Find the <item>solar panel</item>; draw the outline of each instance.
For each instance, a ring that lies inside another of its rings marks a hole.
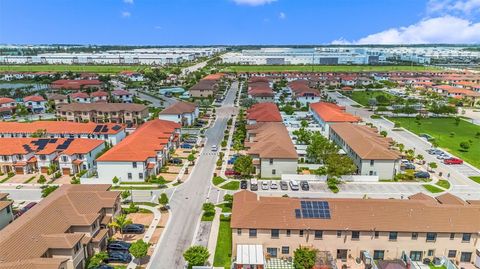
[[[97,125],[94,130],[94,132],[100,132],[100,131],[103,127],[105,125]]]
[[[295,209],[295,217],[297,218],[301,218],[301,214],[300,209]]]
[[[56,143],[58,139],[54,138],[52,139],[51,140],[50,138],[49,143]]]
[[[23,148],[29,153],[33,151],[29,145],[25,144],[24,143]]]
[[[37,150],[43,150],[49,142],[49,139],[39,139],[35,141],[32,142],[37,146]]]
[[[108,132],[108,128],[107,125],[104,125],[101,132]]]
[[[111,128],[116,131],[117,131],[121,129],[121,126],[120,125],[116,125]]]
[[[295,209],[295,214],[297,218],[312,219],[330,219],[331,217],[328,202],[324,201],[300,201],[300,209]]]

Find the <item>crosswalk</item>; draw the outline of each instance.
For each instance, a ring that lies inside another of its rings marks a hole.
[[[200,155],[205,156],[217,156],[218,154],[218,152],[204,152]]]

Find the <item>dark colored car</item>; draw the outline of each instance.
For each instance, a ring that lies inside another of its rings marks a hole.
[[[169,162],[173,164],[182,164],[182,159],[178,158],[171,158]]]
[[[131,244],[127,242],[121,241],[111,241],[108,243],[107,250],[112,251],[128,251],[130,247]]]
[[[415,178],[426,178],[426,179],[430,178],[430,174],[428,172],[422,171],[418,171],[420,172],[417,172],[414,174]]]
[[[301,188],[303,191],[308,191],[309,189],[309,185],[307,181],[302,181],[300,182]]]
[[[284,181],[280,181],[280,189],[283,190],[288,190],[288,186],[287,182]]]
[[[120,252],[116,251],[114,252],[110,252],[108,253],[108,257],[107,259],[110,264],[112,262],[117,263],[129,263],[132,259],[132,257],[130,253],[126,252]]]
[[[240,182],[240,188],[243,189],[247,189],[248,188],[248,184],[247,181],[243,180]]]
[[[94,269],[114,269],[114,267],[106,264],[102,264],[98,266],[93,268]]]
[[[15,218],[16,218],[22,215],[29,210],[38,203],[34,202],[30,202],[15,214]]]
[[[144,225],[142,224],[128,224],[130,225],[126,225],[122,230],[123,233],[126,234],[140,234],[144,233],[145,229]]]
[[[405,170],[415,170],[415,165],[410,163],[406,164],[405,163],[405,167],[404,165]]]
[[[232,169],[228,169],[225,171],[225,175],[228,176],[236,176],[240,175],[240,173],[236,171],[235,171]]]
[[[181,148],[186,149],[192,149],[193,147],[193,145],[185,143],[184,143],[180,145]]]

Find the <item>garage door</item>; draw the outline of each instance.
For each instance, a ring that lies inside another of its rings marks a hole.
[[[24,174],[24,172],[23,167],[15,167],[15,170],[16,174]]]
[[[70,175],[70,168],[62,168],[62,171],[63,175]]]

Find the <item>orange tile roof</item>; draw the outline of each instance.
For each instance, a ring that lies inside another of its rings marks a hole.
[[[33,152],[40,155],[58,152],[69,155],[76,154],[84,154],[88,153],[104,143],[106,143],[102,140],[78,138],[75,139],[57,138],[52,139],[48,138],[0,138],[0,155],[29,154],[27,153]],[[42,142],[46,146],[41,147]],[[66,147],[62,147],[61,145],[67,145]],[[70,143],[66,140],[72,141]]]
[[[181,128],[181,124],[170,121],[155,119],[157,120],[152,120],[145,123],[132,134],[128,136],[118,144],[97,159],[97,162],[111,162],[134,161],[145,161],[149,158],[154,158],[157,156],[157,152],[163,150],[169,139],[173,137],[176,130]]]
[[[28,96],[23,98],[23,101],[26,102],[31,101],[35,102],[39,102],[46,101],[42,96],[36,95],[31,95],[33,96]]]
[[[204,77],[203,80],[218,80],[222,78],[226,74],[222,73],[217,73],[213,74],[210,74]]]
[[[297,159],[298,157],[294,144],[293,144],[286,128],[282,122],[266,122],[248,126],[247,132],[253,136],[254,133],[253,142],[246,142],[245,145],[248,148],[247,153],[253,155],[259,155],[260,158],[268,158]]]
[[[332,103],[322,102],[318,102],[316,103],[311,103],[310,108],[325,122],[359,122],[360,118],[345,112],[345,109],[337,105]]]
[[[30,134],[34,133],[39,130],[46,130],[46,134],[96,134],[116,134],[122,131],[124,131],[125,127],[124,125],[120,124],[109,123],[99,124],[91,122],[87,123],[82,123],[59,121],[36,121],[32,122],[23,123],[15,122],[0,122],[0,133],[13,133]],[[105,129],[103,128],[99,131],[95,131],[98,125],[102,125],[108,127]]]
[[[0,97],[0,104],[12,103],[16,101],[15,100],[10,98],[2,97]]]
[[[197,106],[196,104],[188,102],[178,101],[161,111],[159,114],[173,114],[178,115],[176,114],[192,113],[196,110]]]
[[[252,105],[246,112],[247,112],[247,119],[250,120],[254,120],[257,122],[283,122],[280,112],[276,104],[268,102],[264,102],[266,103],[260,103]]]

